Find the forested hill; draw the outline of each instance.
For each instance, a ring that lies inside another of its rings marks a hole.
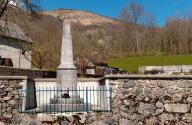
[[[124,22],[119,20],[113,19],[99,15],[89,12],[74,10],[65,10],[61,9],[55,11],[43,12],[36,18],[29,17],[23,13],[16,17],[13,22],[19,24],[29,35],[34,41],[33,48],[33,60],[35,64],[44,69],[55,69],[59,62],[59,53],[61,41],[62,27],[62,22],[58,19],[58,15],[67,13],[72,15],[75,19],[72,20],[72,28],[74,49],[75,57],[85,57],[92,61],[96,60],[105,61],[108,59],[118,57],[136,56],[149,55],[171,55],[188,54],[192,53],[192,20],[186,19],[173,18],[167,21],[166,25],[162,28],[156,27],[148,22],[145,23],[145,25],[136,25]]]
[[[156,25],[151,24],[150,20],[144,22],[144,25],[134,25],[129,23],[125,23],[122,21],[113,19],[99,15],[90,12],[75,10],[69,10],[59,9],[61,10],[42,12],[46,15],[50,15],[57,18],[61,14],[69,14],[73,17],[72,21],[79,26],[73,27],[75,31],[80,27],[85,33],[83,34],[85,41],[89,38],[87,42],[93,42],[95,43],[90,45],[94,45],[97,44],[103,50],[108,52],[104,53],[110,56],[108,57],[121,56],[125,56],[148,55],[167,55],[188,54],[192,52],[192,21],[188,18],[183,19],[178,17],[174,17],[169,19],[164,27],[160,28],[155,26]],[[83,32],[79,31],[81,34]]]

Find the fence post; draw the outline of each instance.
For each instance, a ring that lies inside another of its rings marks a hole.
[[[110,112],[112,112],[112,88],[110,86]]]
[[[88,88],[86,86],[86,112],[88,112]]]
[[[21,98],[23,99],[22,102],[23,100],[22,105],[21,111],[22,110],[21,112],[25,112],[27,104],[27,91],[28,93],[27,88],[27,79],[25,79],[24,81],[23,79],[22,85],[23,83],[23,88],[21,89],[21,93],[22,97]]]

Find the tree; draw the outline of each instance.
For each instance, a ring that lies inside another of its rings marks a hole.
[[[132,31],[134,35],[135,43],[134,48],[136,55],[141,55],[143,52],[142,48],[145,48],[142,45],[143,38],[145,33],[141,31],[143,28],[143,26],[147,28],[151,28],[154,27],[155,23],[154,22],[155,19],[154,18],[151,14],[146,13],[142,5],[135,3],[129,3],[128,5],[124,7],[120,13],[120,19],[124,21],[127,25],[132,25],[132,27],[128,26],[128,30]]]
[[[41,69],[45,68],[48,64],[46,63],[51,62],[47,60],[53,60],[54,63],[55,61],[52,54],[56,54],[50,49],[52,48],[58,44],[52,44],[54,45],[50,47],[46,42],[49,40],[51,41],[55,40],[53,36],[48,34],[54,34],[52,33],[54,32],[50,33],[54,28],[50,22],[44,23],[46,26],[51,25],[47,28],[52,27],[52,29],[46,29],[46,31],[38,31],[41,30],[37,27],[36,22],[38,25],[38,21],[37,18],[35,18],[37,14],[36,13],[40,11],[40,7],[37,2],[40,0],[1,0],[0,3],[0,19],[9,22],[15,23],[22,27],[23,30],[31,37],[34,42],[32,45],[32,48],[28,48],[28,46],[24,45],[23,44],[22,48],[25,52],[30,54],[32,55],[32,59],[28,58],[27,53],[26,55],[26,59],[28,59],[32,63],[34,67]],[[9,23],[3,27],[0,27],[0,31],[5,32],[6,32],[5,29],[7,29]],[[52,67],[56,67],[53,64]],[[41,35],[45,37],[43,37],[39,36]],[[42,23],[41,25],[44,26]],[[22,21],[21,19],[22,16]],[[59,33],[61,32],[56,32]],[[57,36],[56,39],[58,38]]]
[[[142,19],[144,15],[145,11],[144,13],[144,7],[143,9],[142,5],[135,3],[129,3],[128,5],[124,7],[120,13],[120,19],[124,20],[123,21],[135,24],[135,25],[142,24]]]
[[[1,0],[0,3],[0,19],[2,17],[7,8],[8,4],[10,0]]]
[[[34,16],[38,13],[35,12],[38,12],[42,9],[41,8],[38,4],[37,2],[39,1],[35,0],[22,0],[24,10],[25,8],[26,10],[26,12],[31,15]]]
[[[12,6],[17,6],[23,8],[23,10],[24,10],[29,14],[33,16],[37,14],[36,12],[38,12],[42,9],[41,8],[38,4],[38,2],[37,4],[38,0],[19,0],[21,1],[17,0],[1,0],[0,3],[0,19],[4,14],[5,12],[8,8],[9,4],[11,4],[11,2],[16,4]]]
[[[38,19],[31,20],[27,22],[23,26],[29,34],[29,35],[34,42],[32,46],[31,55],[32,55],[32,59],[30,60],[34,67],[40,69],[55,70],[58,65],[59,65],[60,57],[60,46],[61,42],[62,30],[60,27],[62,27],[62,22],[59,20],[53,17],[41,15]],[[26,29],[26,25],[28,26]]]

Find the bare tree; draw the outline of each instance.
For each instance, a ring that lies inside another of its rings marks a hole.
[[[9,2],[9,0],[1,0],[0,3],[0,19],[2,17],[7,8],[7,6]]]
[[[139,56],[141,53],[141,33],[140,35],[139,30],[138,28],[140,24],[140,27],[143,23],[144,24],[145,13],[143,6],[139,4],[135,3],[130,3],[126,6],[125,6],[120,13],[120,19],[126,22],[127,23],[133,24],[134,29],[133,31],[135,35],[135,39],[136,43],[135,48],[136,46],[136,52]],[[146,19],[145,22],[146,24]]]
[[[0,3],[0,18],[2,17],[8,8],[9,4],[11,4],[11,2],[16,4],[14,6],[20,7],[24,9],[22,10],[25,10],[28,14],[32,15],[36,15],[37,13],[35,12],[39,12],[41,9],[42,8],[38,5],[38,1],[40,0],[19,0],[21,1],[17,0],[1,0]]]
[[[142,19],[144,15],[144,9],[140,4],[134,3],[129,3],[126,7],[125,5],[125,9],[124,7],[120,14],[120,19],[122,19],[124,21],[135,24],[135,25],[142,24]]]

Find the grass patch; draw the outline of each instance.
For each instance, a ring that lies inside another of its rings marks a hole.
[[[192,65],[192,55],[179,55],[175,56],[152,56],[134,57],[126,57],[110,59],[109,58],[108,63],[110,66],[119,68],[124,69],[131,73],[137,73],[139,68],[139,66],[157,66],[174,65]]]

